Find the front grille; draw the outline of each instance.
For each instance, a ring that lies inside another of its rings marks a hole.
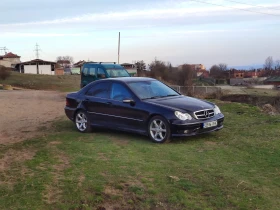
[[[194,112],[194,117],[195,115],[196,119],[207,119],[212,118],[215,114],[214,115],[214,110],[212,109],[204,109],[206,110],[202,110]]]

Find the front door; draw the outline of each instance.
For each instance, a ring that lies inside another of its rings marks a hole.
[[[125,130],[132,130],[142,132],[140,131],[145,131],[145,124],[144,120],[146,115],[143,110],[139,107],[140,102],[136,103],[126,103],[122,100],[129,99],[137,100],[136,99],[136,98],[132,92],[124,85],[120,83],[116,82],[113,82],[111,88],[111,92],[110,97],[113,108],[111,109],[110,110],[110,115],[114,117],[111,118],[113,123],[120,129]]]

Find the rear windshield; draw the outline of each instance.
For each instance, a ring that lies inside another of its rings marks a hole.
[[[130,76],[127,71],[123,68],[106,68],[106,70],[109,76],[112,77],[130,77]]]

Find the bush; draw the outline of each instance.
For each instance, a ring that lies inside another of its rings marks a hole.
[[[0,64],[0,79],[3,80],[4,80],[10,76],[10,70],[4,66],[1,66]]]

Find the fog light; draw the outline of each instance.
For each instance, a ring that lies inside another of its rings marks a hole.
[[[184,134],[188,134],[189,132],[189,130],[184,130]]]

